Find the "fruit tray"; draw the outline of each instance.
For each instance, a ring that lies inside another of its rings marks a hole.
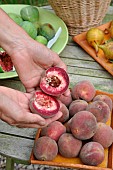
[[[73,37],[73,40],[83,48],[89,55],[93,58],[103,67],[112,75],[113,75],[113,63],[107,60],[102,50],[99,49],[99,51],[97,55],[96,54],[95,50],[88,44],[86,38],[86,33],[88,32],[84,32],[78,35]],[[102,25],[97,28],[99,28],[104,31],[104,30],[109,28],[110,27],[110,23],[112,22],[108,22],[108,23]],[[108,34],[106,35],[105,36],[105,40],[106,40],[110,39],[110,35]],[[97,56],[98,54],[98,58]]]
[[[31,164],[37,164],[46,165],[62,167],[69,168],[83,169],[92,170],[113,170],[113,143],[112,146],[108,148],[110,149],[105,149],[105,157],[103,162],[97,166],[94,166],[84,165],[77,156],[77,158],[66,158],[62,156],[59,153],[54,160],[50,161],[40,161],[36,159],[33,153],[33,151],[31,152],[30,161]],[[97,90],[96,93],[96,95],[100,94],[104,94],[109,96],[112,100],[113,102],[113,94],[108,93],[101,91]],[[110,125],[113,129],[113,110],[109,119],[106,124]],[[39,130],[37,131],[34,143],[35,143],[35,142],[40,136],[41,129],[37,129]]]

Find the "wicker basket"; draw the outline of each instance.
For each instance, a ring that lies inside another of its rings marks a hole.
[[[110,4],[111,0],[48,0],[49,4],[51,5],[55,12],[57,16],[61,18],[66,24],[68,28],[70,36],[71,35],[76,35],[80,33],[88,30],[89,28],[98,26],[101,24],[104,17]]]

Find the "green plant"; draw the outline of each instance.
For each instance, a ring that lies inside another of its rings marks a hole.
[[[113,0],[111,0],[110,6],[113,6]]]
[[[46,0],[0,0],[0,4],[26,4],[40,6],[47,5],[48,3],[48,1]]]

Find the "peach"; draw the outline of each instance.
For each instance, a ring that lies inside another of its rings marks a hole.
[[[70,133],[65,133],[61,135],[58,141],[58,145],[59,153],[63,156],[69,158],[77,157],[79,153],[82,146],[82,141],[77,139]]]
[[[67,73],[63,68],[57,67],[51,67],[47,69],[42,76],[40,82],[40,86],[41,90],[47,94],[54,96],[58,96],[62,94],[68,89],[69,83],[69,77]]]
[[[66,132],[66,128],[62,123],[58,121],[55,121],[51,123],[47,126],[43,128],[42,129],[40,135],[43,136],[47,136],[55,140],[56,141],[58,141],[59,137],[64,133]]]
[[[58,110],[62,112],[62,116],[57,120],[63,123],[67,121],[69,118],[69,111],[67,107],[62,103],[61,108]]]
[[[66,128],[66,132],[67,132],[71,133],[71,128],[70,127],[72,118],[71,118],[64,124]]]
[[[37,90],[32,98],[30,99],[29,104],[30,110],[34,113],[39,114],[41,116],[45,118],[49,118],[55,116],[59,110],[60,109],[60,105],[58,100],[55,98],[46,94],[39,90]]]
[[[105,148],[107,148],[111,146],[113,142],[113,129],[108,125],[104,123],[100,122],[99,121],[97,128],[97,130],[92,139],[94,141],[99,143]]]
[[[75,85],[72,89],[71,94],[72,92],[72,98],[75,99],[82,99],[88,102],[90,102],[94,97],[96,93],[96,90],[94,86],[91,82],[87,80],[82,80],[84,81],[81,81],[76,84]]]
[[[101,122],[106,123],[110,117],[110,114],[111,112],[109,107],[105,102],[97,100],[98,101],[96,101],[89,103],[89,104],[86,109],[87,111],[92,112],[95,117],[96,117],[97,121],[97,122]]]
[[[70,103],[71,105],[72,100],[71,91],[70,94],[67,96],[63,94],[62,93],[59,97],[59,100],[68,107],[69,107]]]
[[[97,129],[97,122],[96,118],[91,112],[87,111],[79,111],[81,112],[77,112],[72,118],[70,126],[71,131],[74,137],[79,138],[77,139],[83,140],[90,139],[95,133]]]
[[[86,110],[86,108],[88,105],[88,103],[84,100],[77,99],[79,100],[75,100],[70,104],[69,109],[69,114],[71,117],[75,115],[77,112],[81,111]]]
[[[35,143],[34,146],[33,151],[34,155],[36,158],[37,159],[43,161],[48,161],[52,160],[57,156],[58,152],[58,146],[55,140],[51,139],[50,137],[44,136],[39,138],[38,138]]]
[[[100,100],[104,102],[109,106],[111,112],[112,110],[113,104],[112,100],[109,96],[102,94],[96,96],[93,98],[93,102],[94,101]]]
[[[102,163],[104,159],[104,149],[102,145],[100,143],[96,142],[89,142],[84,145],[83,146],[81,149],[79,156],[82,162],[87,165],[96,166]]]

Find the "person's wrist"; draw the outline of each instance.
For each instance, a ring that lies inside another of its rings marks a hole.
[[[11,54],[11,51],[19,46],[23,46],[21,45],[25,46],[24,45],[28,40],[30,38],[23,28],[22,28],[13,21],[1,8],[0,11],[0,20],[1,24],[0,29],[0,46],[9,54]],[[6,21],[7,19],[7,23]]]
[[[5,36],[3,41],[1,41],[0,45],[12,58],[13,51],[15,51],[23,49],[28,45],[28,42],[30,38],[24,30],[20,28],[20,31],[18,28],[18,31],[14,33],[13,32],[9,32],[11,33],[6,35],[8,36]]]

